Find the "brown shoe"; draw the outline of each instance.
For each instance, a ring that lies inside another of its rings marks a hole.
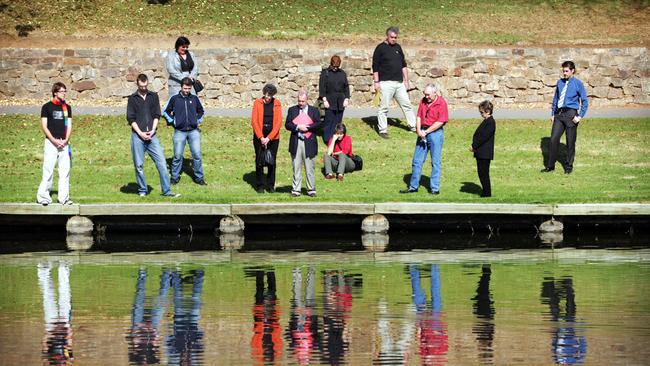
[[[337,181],[343,181],[344,179],[344,175],[342,174],[338,174],[337,177]]]
[[[335,177],[335,175],[331,173],[327,173],[329,174],[326,174],[325,179],[334,179]]]

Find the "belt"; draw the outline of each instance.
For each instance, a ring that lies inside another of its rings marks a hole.
[[[558,108],[558,111],[561,112],[565,112],[571,110],[577,111],[577,109],[565,107],[561,107],[563,108]]]

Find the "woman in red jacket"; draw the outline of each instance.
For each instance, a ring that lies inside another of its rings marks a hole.
[[[262,90],[263,96],[254,101],[252,113],[253,143],[256,159],[256,191],[259,193],[264,193],[265,185],[264,172],[263,167],[267,166],[268,170],[266,181],[266,189],[271,193],[275,192],[275,183],[276,159],[280,137],[279,133],[282,122],[281,102],[273,97],[277,92],[277,88],[271,84],[266,84]],[[267,158],[267,149],[270,153],[271,159]]]

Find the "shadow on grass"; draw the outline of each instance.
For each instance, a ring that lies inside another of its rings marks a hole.
[[[462,182],[462,185],[459,191],[465,193],[479,195],[481,195],[482,191],[482,190],[481,186],[476,184],[477,183],[469,182]]]
[[[421,175],[420,180],[418,187],[414,188],[419,188],[420,186],[425,187],[429,192],[430,188],[430,177],[425,175]],[[403,177],[403,181],[406,185],[407,188],[409,188],[410,182],[412,175],[413,174],[405,174]]]
[[[256,174],[255,170],[250,172],[246,173],[245,173],[242,178],[245,182],[249,184],[253,190],[257,190]],[[291,191],[291,186],[283,186],[277,187],[276,185],[275,189],[275,193],[290,193]],[[266,184],[262,185],[266,187]],[[266,178],[266,173],[265,176]]]
[[[388,126],[396,127],[410,132],[410,128],[406,123],[402,123],[400,119],[392,118],[388,118],[387,121]],[[376,116],[371,116],[367,117],[364,117],[360,119],[369,126],[376,132],[378,133],[378,120]]]
[[[121,187],[120,188],[120,192],[127,194],[138,194],[138,187],[137,183],[133,182],[131,182]],[[147,185],[147,194],[149,194],[153,189],[150,185]]]
[[[194,174],[193,160],[189,158],[183,158],[182,165],[181,176],[178,177],[181,178],[183,174],[185,174],[191,178],[193,181],[196,178]],[[166,160],[168,168],[169,166],[170,172],[170,178],[171,176],[171,172],[172,162],[173,158],[170,158],[166,159]]]
[[[543,137],[540,141],[540,147],[543,157],[543,166],[546,167],[548,166],[550,145],[550,137]],[[565,143],[560,143],[558,149],[557,160],[564,168],[564,162],[566,161],[567,153],[567,147]]]

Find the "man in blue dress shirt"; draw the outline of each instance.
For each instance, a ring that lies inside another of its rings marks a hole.
[[[577,128],[579,123],[586,113],[588,106],[587,94],[583,83],[578,79],[573,76],[575,72],[575,64],[571,61],[564,61],[562,65],[563,78],[558,80],[552,106],[552,111],[551,121],[553,122],[548,157],[548,161],[542,172],[550,172],[554,170],[557,157],[558,148],[560,139],[566,129],[566,135],[567,153],[564,168],[565,174],[570,174],[573,169],[573,163],[575,155],[575,144],[577,136]]]

